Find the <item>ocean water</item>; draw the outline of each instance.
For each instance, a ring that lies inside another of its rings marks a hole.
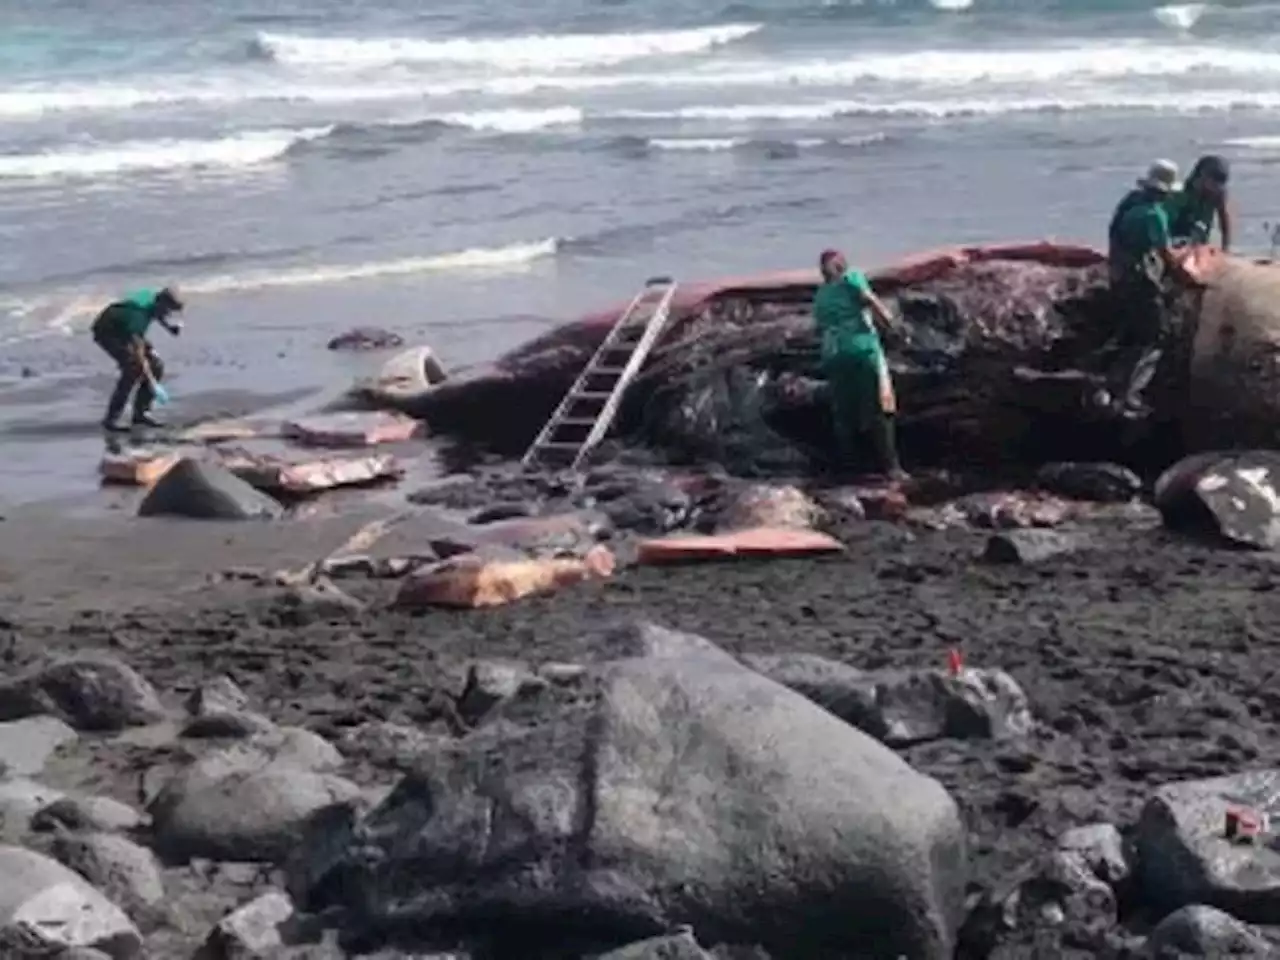
[[[1167,155],[1187,166],[1203,151],[1232,157],[1239,246],[1268,248],[1267,224],[1280,216],[1270,174],[1280,160],[1280,3],[1166,4],[1129,0],[556,0],[535,4],[338,0],[8,0],[0,6],[0,377],[80,382],[79,393],[0,393],[10,437],[40,437],[42,423],[93,423],[110,377],[84,331],[98,306],[139,284],[176,282],[189,293],[188,331],[179,342],[159,336],[178,400],[212,390],[331,389],[361,363],[322,350],[332,333],[355,324],[383,324],[434,346],[451,367],[483,361],[555,322],[627,297],[651,273],[690,279],[811,264],[824,246],[839,246],[867,267],[943,243],[1051,237],[1099,244],[1112,206],[1152,158]],[[26,496],[53,473],[83,484],[55,455],[21,455],[0,468],[0,496]]]

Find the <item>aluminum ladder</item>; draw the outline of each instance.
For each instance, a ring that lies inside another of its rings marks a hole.
[[[650,278],[622,313],[522,458],[521,467],[577,470],[590,451],[604,438],[613,422],[626,389],[642,367],[666,326],[677,285],[670,277]]]

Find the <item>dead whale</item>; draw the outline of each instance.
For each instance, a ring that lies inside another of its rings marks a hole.
[[[1105,348],[1117,320],[1102,254],[1090,248],[1048,242],[950,249],[915,257],[868,274],[875,289],[902,318],[905,335],[885,340],[898,391],[900,441],[908,461],[978,464],[1016,461],[1127,459],[1117,417],[1096,399],[1112,365]],[[815,333],[809,309],[818,279],[813,269],[681,286],[663,339],[628,392],[616,432],[675,462],[715,462],[743,474],[793,470],[817,459],[832,445]],[[1183,335],[1170,348],[1151,391],[1156,405],[1151,421],[1193,449],[1230,442],[1257,443],[1273,434],[1280,394],[1266,389],[1280,350],[1280,268],[1245,262],[1204,247],[1183,254],[1207,289],[1182,291],[1169,303]],[[523,452],[619,315],[617,307],[557,328],[485,366],[451,373],[449,379],[395,400],[400,409],[428,421],[432,432],[513,456]],[[1258,388],[1236,389],[1242,378]]]

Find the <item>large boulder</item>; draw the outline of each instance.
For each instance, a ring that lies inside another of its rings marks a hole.
[[[1264,923],[1272,922],[1280,909],[1280,858],[1264,838],[1242,843],[1228,835],[1227,814],[1238,809],[1266,817],[1280,816],[1280,770],[1265,770],[1196,781],[1172,783],[1159,787],[1143,808],[1136,831],[1139,893],[1143,899],[1163,911],[1198,904],[1218,907],[1242,919]]]
[[[339,776],[310,769],[305,763],[252,746],[230,748],[204,756],[170,780],[147,808],[153,823],[153,847],[168,860],[181,861],[193,857],[247,861],[282,861],[292,853],[310,815],[325,807],[357,802],[362,795],[358,787]]]
[[[139,515],[144,517],[175,516],[199,519],[230,520],[275,519],[283,516],[283,509],[279,503],[220,465],[187,458],[178,462],[156,482],[139,506]]]
[[[77,948],[96,948],[116,960],[128,960],[138,955],[141,948],[141,936],[124,912],[74,872],[43,855],[17,847],[0,846],[0,956],[17,958],[53,956]]]
[[[1269,550],[1280,543],[1280,452],[1269,450],[1235,452],[1205,452],[1187,457],[1167,469],[1158,479],[1154,489],[1154,502],[1168,528],[1201,536],[1209,535],[1238,546]]]
[[[632,656],[596,667],[530,727],[497,721],[426,757],[366,819],[334,818],[330,836],[306,845],[303,859],[292,866],[292,888],[310,910],[341,903],[353,935],[405,937],[434,929],[534,950],[540,940],[602,950],[689,924],[708,942],[758,943],[794,960],[823,956],[951,958],[968,875],[965,833],[954,802],[939,783],[916,772],[891,751],[800,696],[745,667],[704,639],[645,628],[614,639]]]

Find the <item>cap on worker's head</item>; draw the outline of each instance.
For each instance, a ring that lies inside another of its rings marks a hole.
[[[1224,157],[1217,155],[1205,155],[1198,159],[1191,172],[1189,179],[1206,179],[1215,181],[1224,185],[1229,179],[1229,163]]]
[[[1147,172],[1146,176],[1138,181],[1138,187],[1164,193],[1172,193],[1178,191],[1181,187],[1178,178],[1178,167],[1176,163],[1167,159],[1159,159],[1152,163]]]
[[[155,299],[155,305],[169,311],[183,311],[184,304],[176,287],[166,286],[157,292]]]

